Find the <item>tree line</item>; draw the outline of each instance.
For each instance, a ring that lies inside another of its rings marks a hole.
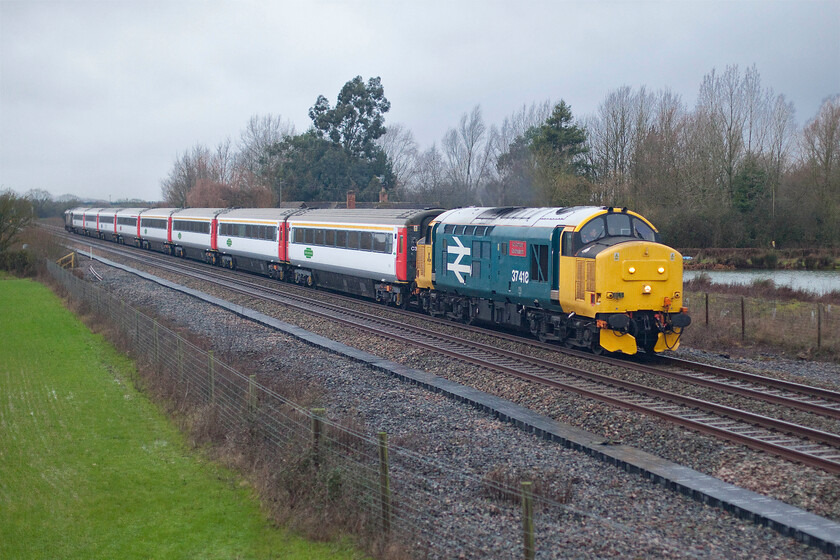
[[[623,87],[608,92],[593,114],[576,118],[567,102],[547,100],[523,105],[497,124],[487,125],[478,104],[470,110],[433,145],[421,151],[410,129],[399,123],[384,123],[390,106],[380,79],[355,77],[342,87],[334,105],[321,94],[308,111],[313,124],[304,133],[297,133],[293,124],[277,115],[253,115],[235,141],[228,138],[213,149],[199,143],[178,155],[160,187],[164,204],[176,207],[268,207],[297,202],[344,201],[348,191],[355,191],[358,202],[377,202],[383,189],[391,201],[427,206],[510,205],[568,206],[592,204],[630,207],[653,220],[669,244],[680,247],[840,247],[840,94],[826,99],[816,114],[798,129],[792,102],[763,85],[756,67],[729,66],[721,73],[713,70],[702,78],[695,105],[691,108],[673,91]],[[36,189],[24,194],[36,217],[59,215],[78,201],[72,196],[53,198],[46,190]]]
[[[162,187],[163,198],[172,206],[272,206],[293,201],[342,201],[351,189],[359,201],[376,202],[384,188],[390,200],[447,207],[474,205],[607,205],[631,207],[652,219],[672,245],[686,247],[840,246],[840,95],[826,99],[816,115],[798,130],[793,103],[763,85],[757,67],[728,66],[723,73],[713,70],[702,79],[693,109],[671,90],[622,87],[608,92],[593,114],[575,118],[567,102],[546,100],[521,106],[498,125],[487,125],[478,104],[469,111],[433,145],[422,151],[410,130],[400,123],[384,125],[390,105],[380,79],[355,77],[343,86],[334,106],[321,94],[310,109],[311,127],[299,135],[290,122],[273,115],[251,117],[235,146],[227,139],[214,150],[198,145],[178,156]]]

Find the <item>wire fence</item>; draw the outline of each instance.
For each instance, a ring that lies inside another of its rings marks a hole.
[[[246,376],[218,361],[215,357],[104,290],[50,263],[47,269],[70,296],[111,327],[113,337],[137,360],[144,374],[140,381],[157,399],[186,419],[189,431],[199,441],[207,442],[224,451],[256,478],[263,500],[280,505],[287,521],[298,515],[354,533],[372,553],[387,557],[432,558],[551,558],[564,556],[558,542],[569,538],[565,532],[588,526],[608,525],[613,530],[634,532],[605,518],[575,510],[560,497],[535,495],[528,484],[501,477],[469,475],[456,466],[388,444],[386,434],[370,435],[328,420],[324,409],[305,410],[253,376]]]
[[[693,320],[690,329],[703,328],[714,332],[722,337],[785,347],[791,349],[813,349],[839,352],[840,348],[840,310],[835,305],[795,301],[783,301],[704,292],[686,292]]]

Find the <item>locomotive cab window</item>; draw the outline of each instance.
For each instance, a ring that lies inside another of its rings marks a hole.
[[[605,236],[605,231],[604,222],[602,218],[599,217],[592,220],[583,227],[580,232],[580,237],[582,244],[589,244]]]
[[[617,214],[613,213],[606,216],[607,230],[609,236],[620,236],[627,237],[632,236],[633,232],[631,225],[630,215],[625,214]]]

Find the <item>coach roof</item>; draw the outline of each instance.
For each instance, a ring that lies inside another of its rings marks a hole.
[[[380,225],[402,225],[418,223],[424,218],[439,215],[443,211],[439,209],[387,209],[307,209],[288,218],[290,222],[299,224],[314,223],[346,223]]]

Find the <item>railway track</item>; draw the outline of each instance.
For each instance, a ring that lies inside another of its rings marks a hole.
[[[174,265],[172,258],[153,253],[128,250],[103,241],[98,249],[114,253],[179,274],[211,282],[233,292],[289,306],[381,336],[452,357],[501,374],[510,375],[653,416],[684,427],[834,473],[840,473],[840,435],[628,381],[518,353],[422,327],[408,325],[405,321],[368,314],[306,295],[295,294],[259,283],[245,275],[232,279],[229,272],[189,261],[178,260]],[[666,368],[561,349],[566,353],[654,375],[662,376],[835,419],[840,417],[840,393],[697,363],[670,359],[664,360]],[[468,330],[512,338],[521,344],[524,339],[464,325]],[[75,236],[68,236],[70,240],[79,241]],[[534,346],[549,347],[535,342]]]

